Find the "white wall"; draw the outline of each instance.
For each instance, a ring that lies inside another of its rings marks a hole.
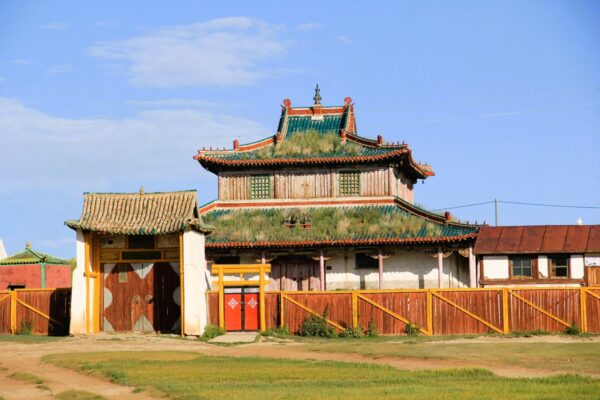
[[[188,229],[183,233],[183,246],[184,302],[184,321],[183,332],[187,335],[202,335],[207,324],[207,315],[206,292],[208,285],[206,272],[207,268],[205,253],[205,235],[201,233]]]
[[[438,287],[438,264],[437,257],[433,257],[420,252],[410,252],[399,250],[395,250],[393,255],[384,260],[383,288],[389,289],[400,288],[431,288]],[[378,269],[355,269],[355,254],[349,251],[344,254],[338,254],[325,262],[326,266],[331,266],[332,270],[326,270],[326,282],[327,290],[346,289],[377,289],[379,285],[379,276]],[[459,267],[459,255],[453,254],[443,260],[444,271],[442,287],[468,287],[468,262],[464,261]]]
[[[75,335],[86,335],[86,283],[84,274],[85,270],[85,247],[84,236],[81,230],[76,230],[76,258],[77,264],[75,269],[72,274],[71,305],[70,328],[70,334]]]
[[[584,256],[579,254],[577,255],[571,255],[570,262],[570,278],[575,279],[583,279],[584,275]]]
[[[538,272],[542,278],[546,278],[549,276],[548,261],[548,257],[545,255],[541,255],[539,256],[538,257]]]
[[[494,256],[490,255],[483,257],[483,279],[509,279],[509,260],[508,256]]]

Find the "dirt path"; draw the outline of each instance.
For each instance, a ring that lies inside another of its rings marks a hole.
[[[374,359],[357,354],[314,352],[303,349],[303,344],[292,342],[265,341],[235,346],[219,346],[191,340],[180,340],[171,338],[147,335],[133,335],[106,336],[67,338],[59,341],[36,344],[29,344],[10,342],[0,342],[0,395],[7,400],[16,399],[43,399],[70,389],[83,390],[101,395],[109,399],[152,399],[151,393],[133,393],[131,388],[111,383],[101,378],[80,373],[41,362],[42,357],[48,354],[59,353],[110,351],[158,351],[163,350],[182,351],[215,356],[249,356],[305,360],[319,360],[366,363],[392,366],[400,369],[411,370],[475,367],[487,368],[498,375],[509,377],[538,377],[554,375],[558,372],[512,366],[488,364],[484,363],[476,364],[468,361],[386,357]],[[42,378],[46,387],[39,388],[33,383],[24,382],[8,377],[15,372],[26,372]],[[553,339],[546,337],[540,341],[551,341],[564,342],[565,338],[559,337]],[[485,342],[500,340],[484,338]],[[449,342],[430,342],[434,345]],[[474,339],[469,339],[469,343],[474,343]],[[591,376],[600,377],[599,373]]]

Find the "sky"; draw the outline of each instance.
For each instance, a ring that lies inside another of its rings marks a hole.
[[[200,205],[216,198],[217,179],[191,158],[203,146],[231,147],[234,138],[246,143],[275,134],[283,99],[290,98],[294,107],[311,105],[315,83],[319,83],[324,106],[341,105],[346,96],[353,97],[359,135],[409,143],[414,159],[431,164],[437,174],[415,187],[415,202],[432,210],[495,200],[595,207],[586,209],[529,206],[499,203],[500,225],[575,224],[580,217],[587,225],[600,222],[600,1],[509,1],[295,2],[99,1],[0,1],[0,6],[0,235],[10,255],[23,249],[27,240],[38,250],[62,257],[75,256],[75,233],[63,225],[65,220],[80,218],[84,192],[162,191],[197,189]],[[450,210],[459,219],[494,224],[493,203]]]

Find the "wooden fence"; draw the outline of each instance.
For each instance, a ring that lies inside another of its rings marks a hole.
[[[34,334],[47,335],[67,335],[69,331],[70,310],[71,288],[63,289],[18,289],[10,291],[0,291],[0,334],[16,334],[23,331],[30,331]]]
[[[285,325],[292,333],[297,333],[303,321],[311,315],[322,315],[328,310],[327,322],[339,331],[349,327],[359,327],[365,330],[372,321],[381,335],[404,335],[407,324],[417,325],[423,335],[475,334],[493,332],[503,334],[519,331],[543,330],[549,332],[562,332],[571,325],[576,325],[583,332],[600,333],[600,288],[534,288],[513,287],[507,288],[455,289],[415,289],[391,290],[265,292],[265,313],[267,329]],[[208,292],[209,322],[218,325],[218,293]]]

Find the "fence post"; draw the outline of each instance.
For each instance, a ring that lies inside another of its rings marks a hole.
[[[14,289],[10,293],[10,324],[11,334],[14,335],[17,333],[17,293]]]
[[[503,330],[504,334],[508,334],[509,332],[509,292],[508,288],[503,288],[502,291],[502,299],[503,321]]]
[[[433,304],[432,293],[430,289],[429,288],[426,292],[426,309],[427,329],[431,337],[433,334]]]
[[[355,290],[351,292],[352,298],[352,315],[353,327],[354,329],[358,328],[358,300],[357,293]]]
[[[587,289],[581,286],[580,291],[580,310],[581,328],[581,332],[585,333],[586,332],[588,331],[587,320],[587,306],[586,301]]]
[[[280,301],[279,306],[280,327],[280,328],[284,328],[285,326],[284,307],[284,292],[282,291],[280,291],[279,296]]]

